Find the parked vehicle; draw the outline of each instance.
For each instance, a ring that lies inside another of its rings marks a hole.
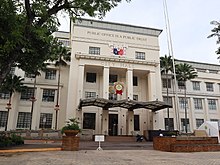
[[[136,137],[136,142],[142,142],[144,138],[142,135],[137,134]]]

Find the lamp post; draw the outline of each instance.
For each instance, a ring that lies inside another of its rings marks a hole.
[[[57,130],[57,126],[58,122],[57,124],[58,116],[58,112],[60,109],[58,104],[54,106],[56,107],[54,109],[56,112],[55,125],[55,130]]]
[[[32,119],[33,113],[34,103],[36,100],[34,96],[30,98],[31,104],[31,114],[30,127],[29,129],[31,130],[32,124]]]
[[[188,131],[187,124],[188,124],[187,119],[187,104],[186,91],[186,83],[185,81],[185,85],[184,90],[185,88],[184,92],[185,100],[184,99],[185,103],[184,101],[185,115],[185,129],[187,135]]]
[[[8,111],[6,123],[5,127],[5,131],[7,131],[7,128],[9,116],[9,112],[11,108],[11,103],[9,103],[11,102],[7,103],[6,107],[5,107]]]

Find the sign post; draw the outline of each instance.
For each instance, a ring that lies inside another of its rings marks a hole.
[[[98,146],[97,150],[99,151],[103,150],[101,147],[101,143],[100,142],[104,142],[104,135],[95,135],[95,142],[99,142],[99,146]]]

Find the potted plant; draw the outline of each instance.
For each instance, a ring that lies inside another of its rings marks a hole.
[[[67,136],[76,136],[80,131],[79,123],[76,118],[70,118],[66,123],[66,124],[61,130],[62,135],[63,133]]]

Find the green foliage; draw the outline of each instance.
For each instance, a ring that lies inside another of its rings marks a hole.
[[[58,27],[60,24],[56,13],[66,13],[74,20],[83,16],[88,15],[92,17],[97,17],[101,18],[105,16],[106,12],[117,6],[122,0],[31,0],[4,0],[0,2],[0,84],[2,83],[6,76],[10,71],[10,67],[17,66],[26,72],[31,73],[35,72],[41,68],[43,63],[48,60],[53,60],[55,56],[59,56],[58,49],[61,46],[57,40],[52,36],[53,32],[57,31]],[[128,2],[131,0],[125,0]]]
[[[173,64],[172,57],[170,56],[165,55],[164,57],[160,57],[160,63],[161,73],[164,74],[168,74],[169,71],[173,72]]]
[[[65,130],[79,130],[80,131],[79,123],[76,118],[70,118],[69,121],[67,121],[65,126],[61,129],[61,133],[64,133]]]
[[[0,147],[7,147],[11,146],[24,144],[24,139],[20,136],[14,134],[8,135],[4,133],[1,133],[0,136]]]
[[[176,76],[178,81],[187,82],[185,81],[190,80],[196,78],[198,76],[197,73],[192,66],[186,63],[182,63],[178,64],[175,66],[176,70]]]
[[[215,26],[211,31],[213,33],[207,37],[209,38],[213,37],[217,37],[217,39],[216,44],[220,44],[220,22],[216,21],[211,21],[210,25],[211,24]],[[218,47],[216,53],[218,55],[218,59],[220,59],[220,47]]]
[[[13,76],[10,74],[9,74],[4,81],[0,89],[1,91],[5,92],[9,92],[11,97],[12,93],[17,92],[21,92],[27,87],[25,86],[24,86],[22,82],[24,79],[19,76],[13,75]]]

